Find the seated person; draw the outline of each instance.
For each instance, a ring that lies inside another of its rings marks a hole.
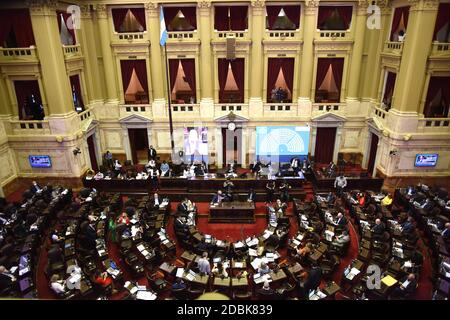
[[[247,196],[247,202],[251,202],[249,203],[253,202],[254,203],[256,198],[256,194],[253,188],[251,188]]]
[[[170,167],[168,163],[164,160],[163,161],[160,167],[161,175],[161,177],[168,177],[170,174]]]
[[[332,243],[333,245],[338,246],[343,246],[350,242],[350,237],[347,230],[343,230],[343,231],[340,235],[336,236],[334,241]]]
[[[66,291],[66,284],[65,280],[60,279],[60,277],[58,274],[54,274],[51,278],[50,282],[50,286],[53,291],[58,295],[64,294]]]
[[[274,210],[275,209],[277,216],[277,218],[284,217],[284,214],[287,208],[287,204],[283,202],[279,199],[277,199]]]
[[[153,196],[153,199],[151,200],[152,206],[156,208],[159,207],[162,201],[163,200],[160,200],[158,193],[155,192]]]
[[[334,194],[335,193],[329,192],[327,196],[326,200],[329,204],[333,204],[336,198]]]
[[[182,278],[177,278],[175,282],[173,283],[172,288],[172,289],[177,290],[182,290],[187,288],[187,286],[185,282],[184,282]]]
[[[120,162],[116,159],[113,166],[114,170],[113,170],[116,177],[119,177],[120,173],[121,175],[122,166]]]
[[[257,270],[258,272],[261,276],[267,274],[271,272],[269,271],[271,271],[269,267],[265,262],[261,262],[261,264],[259,268]]]
[[[308,242],[305,245],[297,247],[296,252],[296,253],[300,258],[304,258],[305,257],[310,253],[311,253],[312,249],[312,243]]]
[[[198,260],[197,265],[200,273],[203,274],[208,274],[208,276],[211,272],[211,269],[208,257],[208,253],[207,252],[203,252],[202,256],[203,257]]]
[[[392,195],[393,194],[389,193],[381,200],[381,206],[387,207],[391,205],[393,201]]]
[[[9,270],[7,270],[4,266],[0,266],[0,291],[4,290],[11,287],[11,286],[16,280],[16,278],[11,274]]]
[[[217,194],[215,194],[211,202],[211,205],[218,204],[220,204],[225,198],[225,197],[220,189],[219,191],[218,189]]]
[[[425,201],[420,204],[420,208],[421,208],[427,211],[432,209],[434,205],[431,199],[430,198],[426,198]]]
[[[279,188],[280,196],[281,201],[285,202],[289,202],[290,198],[289,193],[289,189],[291,189],[291,186],[285,181],[284,181],[280,184]]]
[[[93,278],[93,282],[105,288],[111,285],[112,289],[113,289],[112,292],[114,294],[118,291],[116,290],[115,290],[113,281],[111,277],[109,276],[107,272],[101,272],[97,271]]]
[[[441,233],[442,237],[445,242],[449,242],[450,240],[450,222],[446,222],[448,223],[445,223],[445,227],[443,231]]]
[[[380,240],[382,237],[385,231],[385,226],[381,219],[377,218],[375,221],[375,224],[372,229],[372,234],[374,238],[374,240]]]
[[[130,220],[126,212],[124,212],[118,217],[117,222],[119,224],[124,224],[128,225],[130,224]]]
[[[221,277],[226,278],[228,277],[228,273],[222,262],[219,262],[213,267],[212,272],[216,277]]]
[[[260,175],[262,171],[262,165],[260,161],[258,160],[259,161],[254,161],[254,162],[251,167],[251,172],[256,175]]]
[[[417,284],[418,284],[414,273],[410,273],[409,275],[404,278],[400,281],[400,286],[394,289],[394,290],[391,295],[391,297],[396,298],[406,298],[414,294],[417,288]]]
[[[225,193],[232,193],[234,188],[234,183],[232,182],[230,177],[229,176],[223,184],[223,188]]]
[[[100,171],[98,172],[97,172],[93,178],[95,179],[93,180],[100,180],[104,178],[104,174]]]
[[[406,222],[402,223],[401,226],[402,230],[402,234],[411,234],[415,231],[415,227],[413,222],[413,218],[412,217],[408,217]]]
[[[258,294],[263,295],[273,295],[275,292],[270,286],[269,282],[266,280],[264,283],[262,288],[258,289]]]
[[[53,244],[58,244],[63,242],[64,241],[64,237],[58,232],[59,231],[55,229],[51,234],[51,240]]]
[[[337,215],[335,223],[335,225],[344,227],[345,226],[346,226],[348,222],[344,215],[343,215],[340,211]]]
[[[184,232],[186,233],[189,229],[189,228],[186,223],[186,219],[184,217],[180,216],[176,218],[174,222],[174,227],[176,232]]]

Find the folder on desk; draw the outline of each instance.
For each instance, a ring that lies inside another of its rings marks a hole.
[[[249,256],[251,256],[256,257],[257,255],[257,250],[255,249],[249,248]]]
[[[243,268],[244,264],[241,262],[235,262],[235,268]]]
[[[184,268],[177,268],[176,277],[181,278],[182,278],[182,277],[184,273]]]
[[[255,258],[251,263],[252,267],[256,270],[260,267],[262,261],[263,260],[259,258]]]
[[[389,275],[385,276],[381,281],[387,286],[390,287],[397,283],[398,281],[396,279]]]

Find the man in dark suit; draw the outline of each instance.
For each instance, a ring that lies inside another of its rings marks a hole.
[[[311,290],[315,290],[320,284],[322,276],[322,272],[321,268],[316,265],[314,265],[311,269],[308,277],[304,284],[304,288],[306,297],[309,297],[309,293]]]
[[[339,212],[337,216],[336,223],[337,226],[342,226],[342,227],[346,226],[348,221],[347,220],[344,215],[340,212]]]
[[[253,188],[251,188],[247,196],[247,202],[255,202],[256,197],[256,193],[255,193]]]
[[[402,233],[407,234],[413,233],[414,229],[415,231],[415,226],[414,226],[412,217],[408,217],[407,221],[401,224],[402,229]]]
[[[156,160],[157,154],[156,150],[154,149],[152,145],[150,145],[148,152],[148,159],[151,160]]]
[[[375,240],[379,240],[381,239],[383,235],[385,230],[385,226],[383,222],[379,219],[377,219],[376,218],[374,227],[372,229],[372,233]]]
[[[400,281],[400,286],[395,289],[392,293],[391,297],[394,298],[408,298],[412,296],[415,292],[417,288],[417,281],[415,275],[412,273]]]
[[[0,291],[2,291],[6,289],[11,287],[12,285],[16,280],[16,279],[4,266],[0,266]]]
[[[294,174],[295,177],[298,176],[298,173],[300,169],[300,162],[298,158],[296,157],[295,157],[291,159],[291,163],[290,163],[292,170],[293,168]]]
[[[443,239],[445,242],[449,242],[450,240],[450,222],[447,222],[445,225],[445,229],[443,230],[441,234],[443,238]]]
[[[211,204],[220,204],[224,199],[225,198],[221,190],[218,190],[217,194],[215,194],[211,202]]]
[[[33,194],[36,193],[40,192],[42,191],[42,187],[35,181],[33,181],[30,190]]]

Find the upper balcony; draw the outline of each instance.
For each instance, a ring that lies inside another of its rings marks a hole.
[[[63,45],[62,47],[65,60],[76,58],[82,58],[82,54],[81,47],[79,44],[74,44],[76,45]]]
[[[403,47],[404,42],[394,41],[388,41],[384,43],[383,53],[386,54],[398,56],[400,56],[402,55]]]
[[[195,31],[172,31],[168,32],[168,43],[178,42],[182,42],[197,41],[199,39],[197,30],[193,30]]]
[[[283,41],[286,40],[295,40],[297,41],[301,39],[301,34],[300,30],[272,30],[266,29],[264,36],[264,40],[276,41],[277,40]]]
[[[142,32],[128,32],[122,33],[114,32],[113,35],[113,42],[120,43],[142,43],[148,40],[147,39],[146,31]]]
[[[431,48],[430,56],[432,57],[439,58],[450,58],[450,43],[433,42]]]
[[[12,62],[17,63],[17,62],[24,63],[38,63],[38,55],[37,48],[33,46],[29,47],[23,48],[6,48],[0,47],[0,63]]]

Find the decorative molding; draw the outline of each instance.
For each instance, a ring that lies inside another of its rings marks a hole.
[[[56,15],[56,10],[58,6],[58,1],[56,0],[27,0],[26,3],[27,7],[29,7],[31,16],[32,15]]]
[[[103,18],[103,19],[107,18],[108,14],[107,13],[107,8],[105,4],[96,4],[95,6],[95,10],[97,14],[98,18]]]
[[[315,52],[326,51],[345,51],[350,52],[352,49],[353,45],[353,41],[325,41],[315,40],[314,43],[314,48]]]
[[[200,0],[197,5],[199,9],[208,9],[208,11],[211,7],[211,2],[207,0]]]
[[[149,18],[157,18],[159,17],[159,13],[158,8],[159,10],[158,3],[150,2],[145,2],[144,5],[145,10],[148,17]]]
[[[297,53],[301,52],[303,42],[301,41],[286,41],[282,42],[275,40],[263,40],[263,46],[264,52],[269,53],[278,53],[282,54],[287,52],[286,51],[293,53]]]
[[[90,6],[85,4],[80,4],[82,5],[79,5],[81,12],[81,18],[91,18],[92,16]]]
[[[251,6],[254,8],[258,8],[263,9],[265,6],[265,1],[263,0],[254,0],[252,1],[251,2]]]
[[[318,10],[320,0],[305,0],[305,15],[316,15]]]

